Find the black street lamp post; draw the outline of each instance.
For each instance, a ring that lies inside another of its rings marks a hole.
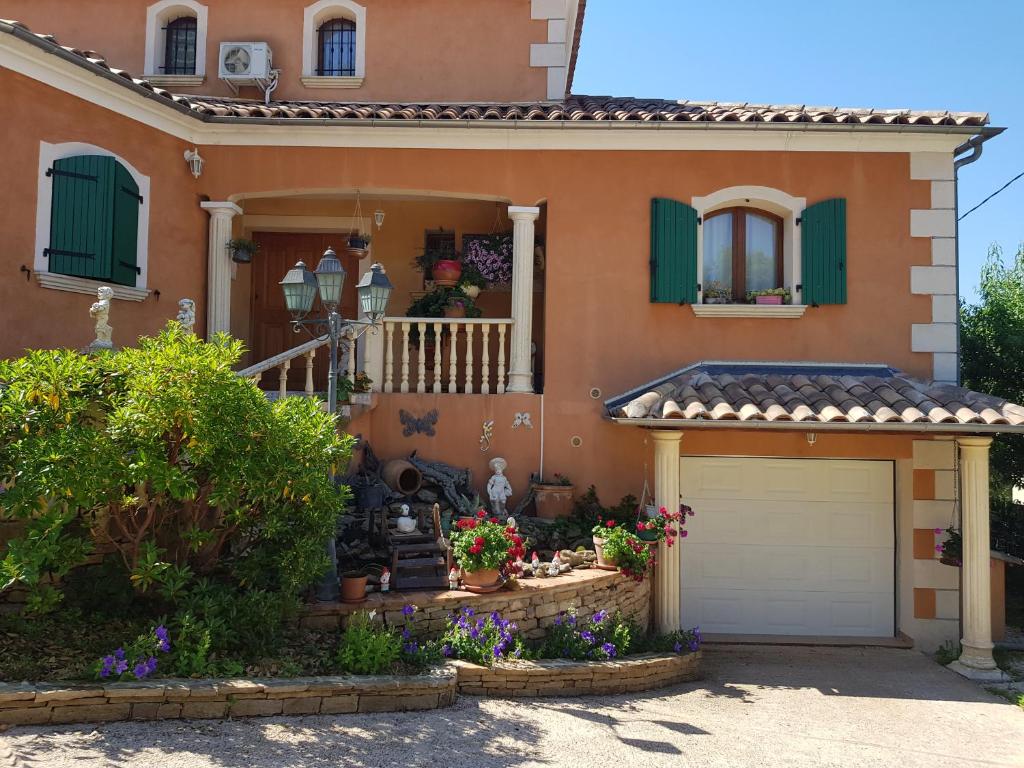
[[[367,320],[344,320],[338,312],[346,273],[334,250],[328,247],[313,273],[300,260],[280,281],[286,306],[292,317],[293,330],[297,333],[302,329],[326,329],[329,340],[328,410],[333,416],[337,412],[338,349],[343,338],[348,345],[349,354],[353,354],[352,343],[369,329],[378,326],[385,315],[388,302],[393,287],[381,264],[375,262],[357,286],[360,307]],[[319,601],[335,601],[340,597],[335,537],[332,533],[326,548],[332,565],[317,586],[316,595]],[[309,318],[318,292],[326,317]],[[331,471],[332,482],[336,479]]]

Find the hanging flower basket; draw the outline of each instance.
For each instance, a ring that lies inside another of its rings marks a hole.
[[[500,233],[489,235],[463,235],[463,260],[477,270],[489,286],[510,284],[512,279],[513,251],[512,233]]]

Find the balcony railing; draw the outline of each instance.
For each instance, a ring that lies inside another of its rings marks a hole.
[[[382,331],[377,334],[381,344],[382,376],[381,391],[386,392],[452,394],[461,393],[504,394],[507,382],[507,364],[513,319],[468,319],[391,317],[384,320]]]

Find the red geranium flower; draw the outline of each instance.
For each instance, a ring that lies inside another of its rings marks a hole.
[[[490,522],[496,524],[498,523],[498,518],[496,517],[491,517],[489,521]]]
[[[614,520],[609,519],[605,522],[605,526],[608,528],[614,528],[616,524]]]
[[[485,539],[481,536],[477,536],[474,540],[474,544],[477,545],[481,546],[485,544]]]
[[[486,516],[486,514],[485,510],[481,509],[477,511],[477,517],[483,520]]]

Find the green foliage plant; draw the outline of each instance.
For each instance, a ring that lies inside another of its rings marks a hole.
[[[311,398],[285,398],[271,403],[255,385],[237,376],[233,369],[242,354],[242,345],[222,334],[207,343],[171,324],[156,337],[141,338],[137,347],[88,357],[70,350],[35,351],[0,364],[0,519],[21,521],[25,533],[11,541],[0,564],[0,591],[20,583],[30,589],[38,611],[54,607],[59,599],[51,577],[63,577],[101,544],[115,549],[136,591],[173,602],[182,599],[198,576],[213,578],[238,590],[265,590],[295,593],[316,579],[327,566],[323,543],[334,532],[336,512],[344,506],[348,492],[329,481],[329,470],[346,462],[352,439],[338,436],[334,420]]]
[[[639,582],[643,581],[652,560],[651,548],[625,527],[619,526],[607,530],[602,536],[604,557],[617,565],[621,573]]]
[[[458,521],[455,529],[451,534],[452,555],[459,567],[468,572],[483,570],[501,570],[510,560],[510,550],[515,546],[514,529],[508,528],[493,517],[488,520],[484,511],[479,510],[476,518],[463,518]]]
[[[342,671],[350,674],[371,675],[384,674],[390,672],[402,654],[402,640],[394,630],[374,624],[374,614],[363,611],[359,611],[352,614],[340,641],[337,656],[337,662]]]

